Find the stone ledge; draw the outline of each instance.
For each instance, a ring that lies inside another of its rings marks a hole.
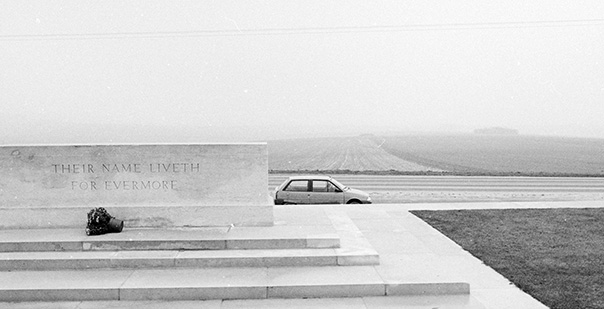
[[[0,298],[4,301],[58,301],[83,300],[178,300],[237,299],[334,297],[388,296],[401,295],[440,295],[469,294],[469,284],[461,282],[410,283],[402,282],[384,282],[371,266],[343,267],[329,267],[291,268],[229,268],[150,270],[130,270],[50,271],[26,271],[0,272]]]
[[[272,226],[274,221],[272,204],[251,206],[239,205],[227,206],[223,205],[219,206],[104,206],[111,215],[124,221],[125,226],[132,227],[211,227],[240,226]],[[87,213],[95,206],[75,206],[49,207],[39,206],[37,207],[0,207],[0,230],[5,229],[68,228],[84,228],[86,224]]]
[[[284,249],[282,250],[239,250],[217,251],[155,251],[85,252],[26,252],[0,253],[0,271],[33,270],[59,270],[76,269],[80,270],[109,268],[118,269],[143,269],[176,267],[181,268],[242,267],[295,267],[318,266],[337,266],[341,257],[332,249]],[[357,257],[356,263],[351,265],[371,265],[376,261],[370,255],[363,260]]]
[[[2,231],[3,237],[0,241],[0,252],[70,251],[117,251],[124,250],[128,251],[139,250],[226,250],[249,249],[307,249],[336,248],[340,246],[339,237],[333,228],[328,226],[271,226],[267,227],[181,228],[177,229],[125,229],[120,233],[91,236],[86,236],[83,229],[30,229],[8,230]]]

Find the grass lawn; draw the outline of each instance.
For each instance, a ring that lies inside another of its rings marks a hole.
[[[520,288],[551,308],[604,308],[604,208],[592,208],[588,209],[524,209],[425,211],[411,211],[416,215],[447,236],[478,258],[510,280]]]

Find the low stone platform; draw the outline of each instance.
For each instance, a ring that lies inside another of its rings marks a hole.
[[[405,292],[399,289],[398,295],[390,288],[388,296],[362,296],[338,297],[334,289],[326,290],[335,294],[327,296],[303,298],[220,299],[206,300],[134,300],[86,301],[84,290],[81,297],[71,301],[27,301],[27,296],[15,303],[3,297],[9,290],[24,286],[19,280],[42,281],[47,282],[47,289],[68,284],[74,285],[78,278],[51,278],[64,272],[0,272],[0,289],[6,291],[0,297],[0,308],[25,309],[67,308],[72,309],[95,308],[121,308],[125,309],[152,308],[205,308],[210,309],[289,308],[336,308],[359,309],[404,308],[430,309],[439,308],[490,309],[534,309],[547,307],[519,289],[502,276],[414,215],[410,214],[409,210],[536,208],[567,208],[604,207],[603,201],[575,202],[534,202],[392,204],[321,206],[275,206],[276,224],[318,225],[326,224],[326,217],[319,214],[326,213],[330,219],[341,224],[335,226],[343,249],[359,234],[379,254],[380,265],[344,267],[325,267],[295,268],[289,267],[273,268],[284,273],[271,272],[267,286],[278,283],[277,277],[281,275],[284,281],[298,275],[288,275],[288,271],[305,270],[309,277],[306,282],[309,286],[313,279],[317,285],[323,273],[328,275],[335,269],[349,269],[361,276],[369,269],[375,270],[381,279],[384,287],[398,285],[408,288]],[[132,274],[140,270],[114,270],[115,274],[124,278],[122,272]],[[340,228],[351,224],[355,229],[348,231]],[[192,272],[190,277],[199,276],[201,272]],[[184,278],[183,285],[188,284],[190,278]],[[177,273],[186,277],[187,271]],[[104,283],[99,278],[97,287]],[[454,289],[462,286],[469,289]],[[241,268],[230,269],[235,272]],[[256,268],[261,272],[265,268]],[[290,286],[296,282],[289,282]]]
[[[392,256],[387,254],[387,264],[380,263],[382,258],[365,235],[370,232],[355,223],[354,216],[360,215],[353,211],[367,208],[341,207],[284,206],[275,208],[275,224],[271,227],[237,227],[206,230],[209,236],[205,240],[221,235],[221,249],[191,250],[178,249],[156,250],[161,244],[158,240],[190,245],[189,240],[203,240],[204,237],[189,235],[187,230],[168,230],[163,236],[161,230],[145,229],[125,229],[122,233],[87,237],[76,230],[26,230],[10,231],[4,242],[6,251],[17,243],[29,243],[34,251],[20,252],[3,252],[4,271],[0,271],[0,299],[6,302],[107,301],[146,301],[153,300],[170,301],[220,299],[259,299],[390,296],[397,295],[469,295],[470,284],[449,276],[439,277],[440,268],[433,269],[424,262],[419,264],[400,262],[392,265]],[[243,249],[227,245],[232,239],[251,248],[271,239],[282,239],[283,248]],[[414,242],[397,243],[382,236],[383,241],[402,252],[416,250]],[[366,211],[364,218],[381,219],[382,212]],[[425,276],[408,276],[409,271],[424,272]],[[265,233],[272,229],[272,237]],[[139,249],[130,250],[134,246]]]

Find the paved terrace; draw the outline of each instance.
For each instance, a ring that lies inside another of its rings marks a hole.
[[[410,214],[409,210],[429,209],[434,210],[459,209],[530,208],[567,208],[604,207],[604,201],[571,202],[513,202],[489,203],[390,204],[351,206],[275,206],[275,217],[277,221],[304,215],[304,213],[322,210],[328,213],[350,219],[363,234],[380,256],[380,265],[371,266],[383,281],[428,282],[466,282],[470,284],[470,294],[430,296],[398,296],[296,299],[215,300],[199,301],[119,301],[97,302],[56,302],[0,303],[0,308],[210,308],[344,308],[350,309],[383,308],[490,308],[531,309],[546,308],[545,306],[513,285],[506,279],[421,220]]]

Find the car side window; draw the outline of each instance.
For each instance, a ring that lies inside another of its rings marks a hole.
[[[306,180],[294,180],[290,182],[284,190],[285,191],[304,192],[308,191],[308,181]]]
[[[330,182],[325,180],[313,180],[313,192],[336,192],[337,187]]]
[[[328,192],[327,181],[321,180],[313,180],[313,192]]]

